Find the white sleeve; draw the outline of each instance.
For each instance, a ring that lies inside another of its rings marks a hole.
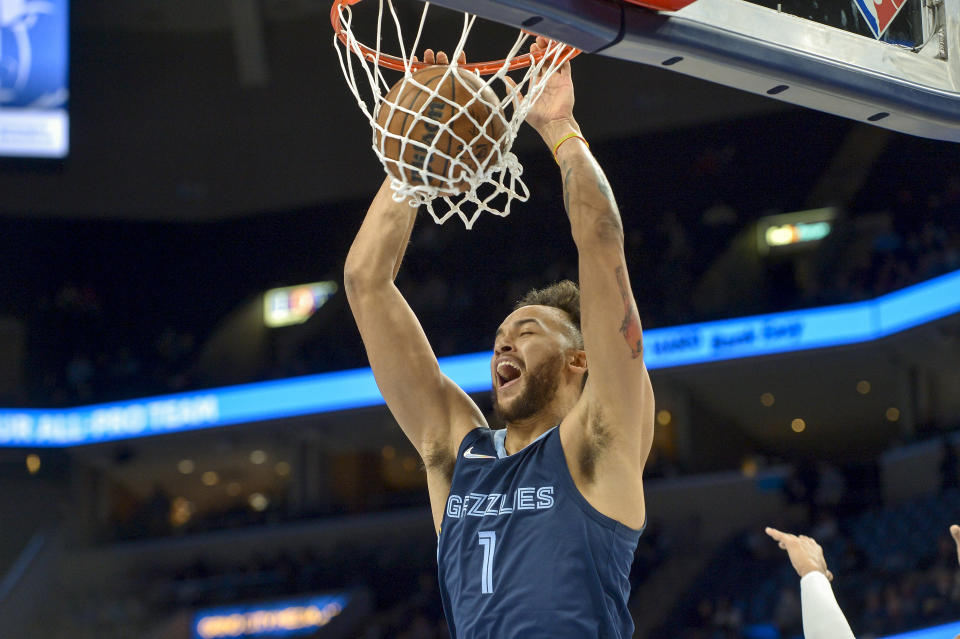
[[[801,580],[801,597],[803,630],[805,639],[856,639],[834,595],[829,581],[825,575],[817,570],[804,576]]]

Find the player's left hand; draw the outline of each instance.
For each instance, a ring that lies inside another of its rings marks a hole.
[[[827,568],[822,548],[814,539],[803,535],[798,536],[780,531],[770,527],[766,527],[765,532],[778,543],[779,547],[786,550],[793,566],[801,578],[810,573],[816,571],[822,572],[829,580],[833,581],[833,575]]]
[[[431,49],[425,49],[423,62],[428,65],[446,65],[450,64],[448,55],[446,52],[442,51],[435,52]],[[462,65],[466,63],[466,55],[462,50],[458,58],[458,64]],[[418,57],[413,54],[412,59],[413,62],[418,62]]]
[[[548,79],[542,93],[532,106],[526,117],[526,121],[544,138],[548,145],[552,147],[552,138],[556,137],[555,131],[562,135],[573,129],[579,133],[579,128],[574,119],[573,112],[575,97],[570,62],[567,61]],[[551,41],[542,36],[538,36],[530,48],[531,55],[546,50]],[[517,85],[508,75],[503,78],[515,90]],[[533,77],[530,82],[535,82],[537,78]]]

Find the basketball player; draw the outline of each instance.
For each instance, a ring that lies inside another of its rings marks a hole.
[[[621,220],[608,181],[588,147],[573,116],[574,90],[568,63],[555,74],[527,118],[557,160],[563,181],[563,200],[579,259],[580,288],[568,281],[530,292],[495,330],[491,368],[495,409],[507,427],[494,432],[470,397],[443,374],[418,321],[394,283],[416,216],[415,208],[393,201],[388,179],[374,198],[345,263],[345,288],[375,376],[388,407],[424,461],[433,517],[438,536],[439,585],[450,633],[454,639],[628,639],[634,628],[628,609],[628,576],[636,544],[646,521],[642,474],[653,436],[654,395],[643,359],[641,326],[627,274]],[[425,62],[446,64],[446,56],[425,52]],[[532,50],[547,46],[540,38]]]

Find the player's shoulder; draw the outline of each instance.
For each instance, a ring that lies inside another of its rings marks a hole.
[[[480,425],[466,432],[460,441],[456,448],[458,457],[462,456],[463,452],[470,446],[475,446],[479,443],[484,443],[489,442],[492,446],[495,431],[486,425]]]

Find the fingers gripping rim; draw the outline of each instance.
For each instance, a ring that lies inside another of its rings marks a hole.
[[[362,0],[334,0],[331,11],[331,23],[338,39],[350,50],[362,55],[366,60],[397,71],[417,71],[432,65],[420,61],[416,62],[381,52],[348,37],[342,23],[341,12],[344,8],[358,4]],[[492,75],[503,69],[505,64],[508,71],[518,70],[540,62],[546,53],[546,49],[535,53],[519,55],[512,58],[507,65],[507,59],[461,64],[460,68],[476,72],[482,75]],[[564,45],[561,55],[564,59],[569,60],[583,52],[569,45]],[[523,31],[534,36],[533,32]]]

